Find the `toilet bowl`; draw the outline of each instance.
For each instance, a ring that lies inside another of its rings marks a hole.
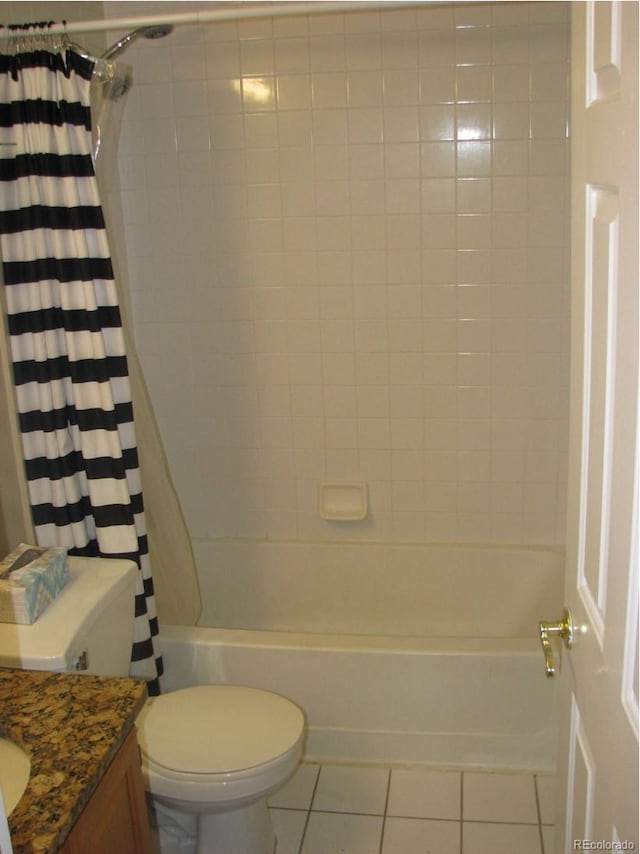
[[[146,786],[152,799],[178,814],[197,815],[198,853],[208,854],[274,854],[275,840],[265,798],[285,783],[295,770],[301,758],[304,733],[304,714],[293,702],[275,693],[243,686],[220,684],[181,689],[149,700],[136,721]]]

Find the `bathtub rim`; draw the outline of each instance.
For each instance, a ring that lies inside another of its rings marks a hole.
[[[161,646],[164,640],[200,643],[213,641],[220,646],[239,646],[247,648],[281,648],[304,651],[312,650],[367,653],[410,654],[511,655],[515,653],[542,655],[537,637],[533,635],[529,637],[411,636],[294,632],[264,630],[220,628],[209,626],[193,626],[161,624],[159,633]]]

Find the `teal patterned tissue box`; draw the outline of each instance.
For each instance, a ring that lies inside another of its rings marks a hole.
[[[45,548],[22,543],[0,562],[0,622],[31,624],[38,618],[63,588],[69,579],[69,573],[66,548]]]

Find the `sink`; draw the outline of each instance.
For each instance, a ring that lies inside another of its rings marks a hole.
[[[0,738],[0,785],[4,802],[5,811],[8,817],[17,804],[25,790],[29,780],[31,763],[29,756],[19,745],[7,738]]]

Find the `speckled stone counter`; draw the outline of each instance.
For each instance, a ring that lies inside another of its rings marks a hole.
[[[7,669],[0,669],[0,734],[9,737],[27,751],[31,760],[31,772],[28,785],[21,799],[9,817],[9,825],[15,854],[55,852],[64,841],[92,794],[105,771],[129,732],[146,698],[146,685],[142,680]]]

